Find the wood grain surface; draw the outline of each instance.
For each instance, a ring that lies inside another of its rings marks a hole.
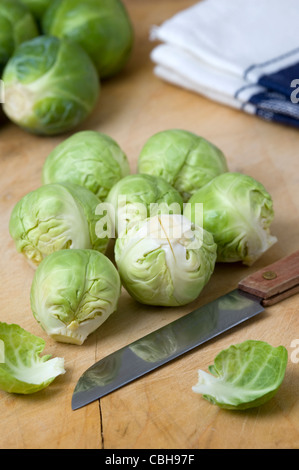
[[[8,232],[9,217],[13,207],[22,196],[41,185],[41,170],[48,153],[67,136],[44,138],[28,134],[13,124],[6,125],[0,129],[0,182],[1,226],[0,231],[1,261],[0,321],[15,323],[46,340],[45,353],[65,358],[66,373],[58,378],[46,389],[33,395],[19,396],[0,392],[0,412],[1,418],[0,449],[228,449],[269,448],[274,449],[299,448],[299,294],[265,309],[264,313],[160,369],[81,409],[72,412],[71,397],[76,383],[83,371],[97,360],[236,287],[239,281],[255,271],[297,250],[299,238],[299,131],[277,125],[229,108],[163,82],[154,76],[149,54],[154,45],[148,41],[149,28],[195,2],[188,0],[125,0],[135,28],[135,44],[132,56],[125,70],[118,76],[102,84],[102,89],[97,108],[80,129],[92,129],[107,133],[117,141],[129,157],[132,174],[136,171],[137,158],[145,141],[156,132],[170,128],[182,128],[198,133],[220,147],[226,155],[230,170],[244,172],[262,182],[273,197],[275,214],[272,231],[279,241],[250,268],[239,263],[217,265],[209,283],[196,301],[181,308],[151,308],[137,303],[123,290],[118,309],[82,346],[55,343],[38,326],[31,313],[29,295],[33,273],[32,269],[16,251]],[[222,349],[247,339],[264,340],[275,346],[284,345],[289,353],[286,376],[276,396],[264,406],[243,412],[223,411],[194,393],[191,388],[197,381],[197,369],[206,370]],[[113,256],[113,243],[107,255]]]

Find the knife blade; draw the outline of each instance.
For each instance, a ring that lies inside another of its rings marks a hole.
[[[299,251],[267,267],[262,269],[240,281],[237,288],[226,294],[166,325],[103,358],[86,370],[79,379],[73,393],[72,400],[72,409],[76,410],[110,393],[173,360],[234,327],[263,312],[265,306],[272,305],[294,294],[299,292]]]

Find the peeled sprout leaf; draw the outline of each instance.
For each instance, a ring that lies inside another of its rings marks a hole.
[[[247,340],[246,342],[231,346],[227,349],[220,352],[216,357],[214,361],[214,365],[209,367],[210,374],[200,369],[198,372],[198,383],[191,388],[195,393],[202,394],[204,398],[221,408],[236,410],[242,410],[262,405],[271,399],[277,392],[284,378],[285,372],[287,366],[288,354],[286,348],[283,346],[274,347],[263,341]]]
[[[0,357],[0,389],[10,393],[25,394],[29,394],[37,392],[47,387],[58,376],[65,373],[63,358],[56,358],[50,359],[50,355],[39,356],[44,349],[45,345],[44,340],[28,332],[16,324],[8,324],[0,321],[0,347],[2,343],[2,357]]]

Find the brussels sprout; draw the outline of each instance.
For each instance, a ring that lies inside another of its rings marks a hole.
[[[44,340],[28,332],[16,324],[9,324],[0,322],[0,341],[3,346],[3,357],[0,364],[0,389],[10,393],[25,394],[29,394],[37,392],[47,387],[57,376],[65,373],[64,366],[64,358],[56,358],[50,359],[50,355],[39,356],[44,349],[45,345]]]
[[[106,202],[111,205],[111,220],[115,220],[115,232],[120,233],[131,224],[159,213],[171,213],[181,214],[183,210],[183,201],[179,193],[166,181],[160,177],[150,175],[138,174],[133,174],[125,177],[113,186],[108,195]]]
[[[14,207],[10,218],[9,227],[10,234],[14,241],[18,252],[23,254],[34,268],[48,255],[57,250],[81,248],[92,249],[105,252],[108,244],[108,238],[99,238],[96,234],[96,225],[102,216],[96,214],[96,209],[100,201],[95,195],[85,188],[69,183],[61,184],[57,183],[43,186],[25,195]]]
[[[176,129],[171,129],[156,133],[147,140],[140,153],[138,160],[138,172],[148,174],[161,176],[179,191],[185,203],[193,193],[218,175],[228,171],[228,169],[225,157],[221,151],[211,143],[196,134],[184,130]]]
[[[20,45],[8,62],[4,70],[3,77],[5,85],[5,96],[4,111],[11,120],[20,126],[33,133],[44,135],[54,135],[68,131],[76,127],[89,115],[96,105],[99,93],[99,80],[94,66],[90,58],[81,47],[67,40],[62,40],[52,37],[40,36]]]
[[[83,2],[80,0],[54,0],[44,16],[43,21],[43,32],[48,35],[52,35],[57,37],[70,39],[76,42],[82,46],[92,59],[96,67],[101,78],[108,78],[120,72],[126,63],[131,53],[133,42],[133,29],[130,18],[124,6],[120,0],[86,0]]]
[[[213,234],[217,247],[217,261],[224,262],[232,262],[241,261],[246,265],[251,265],[268,249],[278,240],[270,234],[270,225],[274,217],[273,203],[271,197],[262,184],[251,177],[237,172],[223,174],[215,178],[209,183],[194,194],[184,208],[184,215],[195,223],[197,217],[196,204],[202,204],[203,214],[203,227]]]
[[[53,253],[44,259],[35,272],[31,288],[30,299],[32,311],[35,318],[48,335],[58,342],[70,343],[82,345],[88,335],[93,332],[116,310],[121,290],[120,278],[117,270],[111,261],[99,251],[74,249],[75,250],[63,250]]]
[[[50,5],[51,4],[51,0],[19,0],[25,5],[26,5],[31,12],[37,20],[41,20],[42,17],[45,12]]]
[[[38,36],[39,32],[35,20],[29,10],[17,0],[1,0],[0,5],[0,74],[17,47],[22,43]]]
[[[117,143],[110,137],[104,134],[94,131],[81,131],[71,136],[56,147],[49,155],[43,167],[42,179],[44,184],[66,181],[78,184],[85,187],[94,193],[101,199],[105,199],[112,186],[122,178],[130,173],[129,163],[126,156]]]
[[[159,306],[177,306],[186,304],[196,299],[209,280],[213,272],[216,258],[216,245],[211,234],[196,226],[180,214],[160,214],[135,223],[130,227],[115,241],[115,260],[117,264],[123,285],[132,297],[141,303]]]
[[[204,398],[222,408],[237,410],[242,410],[262,405],[273,397],[282,383],[287,365],[288,355],[286,348],[283,346],[273,347],[267,343],[262,341],[247,340],[245,342],[231,346],[227,349],[220,352],[216,357],[214,361],[214,365],[209,367],[210,374],[201,370],[198,371],[198,383],[191,389],[196,393],[202,394]]]

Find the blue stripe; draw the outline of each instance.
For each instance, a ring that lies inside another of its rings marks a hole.
[[[258,86],[254,83],[250,83],[252,84],[245,85],[238,89],[234,94],[234,98],[238,98],[240,93],[245,90],[250,88]]]
[[[290,95],[293,90],[291,87],[291,82],[295,79],[299,79],[299,63],[288,67],[271,74],[261,76],[258,82],[258,84],[270,90],[276,91],[290,98]]]
[[[282,115],[275,113],[270,113],[260,109],[257,109],[256,114],[258,116],[264,120],[271,121],[269,122],[274,122],[285,125],[290,127],[294,127],[299,129],[299,121],[298,119],[294,119],[290,117]]]
[[[276,57],[262,63],[256,64],[254,64],[250,66],[245,70],[243,75],[244,79],[246,79],[249,73],[253,70],[257,68],[261,68],[280,61],[286,58],[298,53],[299,52],[299,48],[295,48],[295,49]]]
[[[251,97],[249,101],[255,108],[255,114],[260,117],[266,120],[276,122],[282,124],[299,128],[299,104],[295,104],[291,102],[290,98],[288,98],[284,95],[276,92],[269,92],[265,92],[256,94]]]

